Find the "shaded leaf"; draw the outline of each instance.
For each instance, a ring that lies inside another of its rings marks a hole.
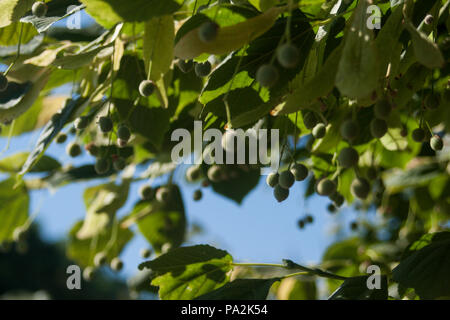
[[[276,282],[281,280],[281,278],[271,278],[269,279],[237,279],[233,281],[226,284],[218,289],[203,295],[196,298],[196,300],[265,300],[272,285]]]
[[[64,125],[70,121],[72,116],[79,108],[83,108],[87,100],[83,98],[79,98],[74,100],[71,99],[67,100],[65,105],[62,109],[59,117],[51,120],[44,128],[38,140],[34,149],[30,154],[27,160],[23,166],[19,174],[23,175],[29,171],[33,167],[43,154],[52,141],[61,130],[64,126]]]
[[[138,202],[130,215],[130,218],[136,218],[138,227],[143,236],[148,240],[156,252],[160,253],[164,245],[169,245],[172,249],[180,246],[185,239],[186,233],[186,221],[185,210],[180,190],[176,185],[171,185],[171,198],[170,202],[166,204],[162,204],[155,200],[151,202]]]
[[[423,299],[432,299],[450,296],[450,276],[448,270],[450,270],[450,232],[438,232],[440,233],[427,234],[417,241],[411,244],[407,249],[399,265],[393,271],[393,280],[397,282],[402,286],[406,288],[414,288],[415,292]]]
[[[139,266],[139,269],[149,268],[156,274],[151,284],[160,287],[159,294],[161,299],[167,299],[171,300],[175,299],[186,300],[200,296],[216,289],[228,282],[228,277],[227,273],[231,270],[232,257],[225,251],[217,249],[207,245],[197,245],[195,246],[178,248],[160,256],[154,260],[143,263]]]
[[[0,182],[0,204],[1,202],[0,211],[0,244],[6,241],[11,242],[13,241],[13,233],[16,228],[24,225],[28,219],[29,203],[29,196],[26,187],[22,184],[16,186],[16,181],[13,177]]]
[[[367,26],[367,14],[368,0],[361,0],[355,10],[351,24],[346,31],[344,41],[344,45],[336,76],[336,85],[342,94],[352,98],[363,98],[369,96],[372,92],[376,90],[378,83],[378,72],[379,72],[377,51],[375,43],[373,40],[373,32]]]
[[[48,10],[46,16],[38,17],[33,15],[24,17],[19,20],[23,23],[29,23],[33,25],[40,34],[48,30],[53,24],[78,12],[85,8],[83,5],[76,6],[67,13],[67,8],[70,3],[63,4],[58,1],[53,1],[48,4]],[[73,1],[73,3],[78,4],[78,1]]]
[[[107,257],[107,262],[109,262],[115,257],[119,256],[126,245],[133,237],[133,232],[128,229],[120,228],[117,223],[105,229],[98,236],[93,239],[80,240],[76,236],[82,225],[82,221],[76,223],[70,232],[67,247],[67,254],[69,258],[75,260],[81,267],[94,266],[94,258],[97,253],[102,252],[106,253]]]
[[[422,64],[431,69],[435,68],[439,68],[443,67],[445,61],[441,52],[438,47],[436,43],[432,42],[423,32],[417,30],[412,23],[408,21],[406,24],[406,28],[409,32],[411,36],[414,53],[418,61]]]
[[[361,276],[347,279],[344,282],[329,298],[329,300],[388,300],[388,291],[387,276],[381,276],[381,289],[369,289],[367,283],[369,276]]]
[[[9,25],[13,22],[18,21],[26,12],[30,10],[35,0],[2,0],[0,3],[0,29]]]
[[[99,23],[108,29],[117,23],[124,21],[131,22],[142,22],[152,19],[150,18],[171,14],[178,10],[185,0],[135,0],[131,2],[130,1],[116,0],[81,0],[81,2],[87,6],[86,11]]]
[[[0,171],[14,173],[20,171],[20,170],[30,154],[27,152],[20,152],[0,160]],[[30,172],[46,172],[55,170],[60,168],[61,164],[53,158],[43,155],[39,160]]]
[[[193,29],[187,33],[176,43],[174,51],[175,56],[186,60],[195,58],[204,53],[220,55],[229,53],[242,47],[267,31],[273,26],[279,14],[285,11],[287,7],[276,7],[268,10],[264,13],[258,16],[232,26],[221,27],[215,40],[208,43],[202,42],[198,35],[198,28]]]

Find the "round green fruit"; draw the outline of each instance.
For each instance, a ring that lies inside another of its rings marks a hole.
[[[345,121],[341,124],[340,130],[341,136],[348,141],[352,141],[356,139],[358,137],[359,133],[359,126],[357,122],[352,120],[353,119],[349,119]]]
[[[329,213],[333,213],[337,212],[337,208],[338,209],[334,204],[330,204],[327,206],[327,210]]]
[[[55,141],[57,144],[61,144],[65,143],[67,139],[67,135],[64,133],[59,133],[55,139]]]
[[[198,35],[201,41],[205,43],[209,43],[214,41],[217,37],[219,29],[219,25],[218,24],[211,21],[206,21],[208,22],[204,22],[199,28],[198,31]]]
[[[294,45],[286,43],[279,47],[277,51],[277,57],[278,61],[282,67],[287,68],[293,68],[297,66],[299,62],[300,57],[299,50]]]
[[[266,179],[266,182],[268,186],[273,188],[278,184],[279,178],[279,173],[275,172],[273,172],[268,175]]]
[[[109,159],[105,158],[98,158],[95,165],[95,170],[97,174],[102,175],[107,173],[110,169],[110,163]]]
[[[113,166],[115,170],[119,171],[123,170],[126,166],[126,160],[124,158],[120,157],[113,161]]]
[[[187,61],[179,59],[177,63],[178,68],[184,73],[188,73],[189,72],[194,68],[194,64],[193,60],[187,60]]]
[[[374,107],[374,111],[375,117],[377,117],[379,119],[384,119],[384,120],[388,119],[392,110],[392,108],[390,104],[386,99],[382,99],[376,103]]]
[[[142,258],[146,259],[150,257],[152,252],[151,251],[151,250],[147,248],[144,248],[140,250],[140,254]]]
[[[104,252],[100,252],[96,254],[94,258],[94,265],[97,267],[99,267],[103,265],[107,262],[107,254]]]
[[[310,130],[314,128],[317,125],[318,121],[314,113],[312,112],[308,112],[304,114],[303,121],[306,128]]]
[[[279,77],[279,73],[276,67],[270,64],[265,64],[261,66],[257,69],[256,76],[256,80],[262,87],[266,87],[269,88],[273,86],[277,82]]]
[[[340,207],[344,204],[345,200],[344,196],[341,194],[337,192],[334,192],[333,194],[329,196],[330,200],[332,200],[334,204],[336,207]]]
[[[283,188],[288,189],[292,187],[295,181],[295,178],[293,174],[290,170],[286,170],[286,171],[281,172],[279,178],[278,185]]]
[[[86,128],[89,124],[89,119],[87,117],[83,116],[82,116],[78,118],[74,121],[74,127],[78,130],[82,130]]]
[[[86,267],[83,271],[83,279],[88,282],[92,280],[94,275],[95,270],[94,268],[89,266],[90,267]]]
[[[32,7],[32,14],[37,17],[42,17],[46,15],[48,8],[46,4],[42,1],[37,1],[39,2],[35,2]]]
[[[299,163],[295,163],[291,168],[290,170],[294,176],[296,181],[302,181],[306,179],[308,175],[309,172],[307,167],[304,165]]]
[[[99,147],[92,142],[85,146],[85,150],[92,156],[96,157],[98,155],[99,151]]]
[[[195,72],[198,77],[204,77],[208,76],[211,72],[212,66],[211,68],[211,63],[208,61],[207,61],[203,63],[196,63],[195,66]]]
[[[150,185],[146,184],[147,185],[142,185],[139,189],[139,195],[142,200],[153,200],[155,196],[155,192],[154,190]]]
[[[111,262],[110,266],[113,271],[117,271],[117,272],[122,270],[123,268],[123,263],[121,259],[117,257],[116,257],[112,259]]]
[[[125,125],[123,124],[118,127],[117,135],[118,139],[120,139],[124,141],[128,141],[130,139],[131,135],[130,129]]]
[[[326,127],[323,123],[319,123],[313,128],[312,133],[313,137],[317,139],[319,139],[323,138],[326,134]]]
[[[357,165],[359,160],[359,155],[357,151],[353,148],[349,147],[346,147],[341,150],[338,157],[338,160],[340,164],[343,168],[349,168]]]
[[[110,117],[104,116],[103,116],[99,118],[98,123],[101,132],[106,133],[112,131],[113,127],[113,123]]]
[[[139,92],[142,97],[148,97],[152,95],[155,89],[155,87],[154,83],[150,80],[144,80],[140,83],[139,88]]]
[[[430,140],[430,144],[431,148],[435,151],[439,151],[443,149],[444,143],[443,145],[443,141],[441,137],[437,135],[434,135]]]
[[[324,196],[328,196],[332,194],[336,191],[336,185],[332,180],[326,179],[321,179],[317,185],[317,193],[320,195]]]
[[[305,221],[303,219],[299,219],[297,223],[299,228],[302,229],[304,229],[305,225]]]
[[[424,20],[425,24],[429,25],[433,24],[434,20],[434,18],[431,14],[427,14]]]
[[[198,201],[202,199],[203,195],[201,190],[199,189],[197,190],[195,190],[193,194],[193,199],[194,201]]]
[[[67,154],[71,157],[78,157],[82,152],[80,145],[77,143],[71,143],[67,146],[66,150]]]
[[[416,142],[423,142],[426,136],[425,130],[424,130],[421,128],[416,128],[412,133],[412,139]]]
[[[378,139],[382,137],[387,133],[388,129],[388,127],[386,121],[381,119],[373,119],[370,124],[370,131],[373,137]]]
[[[186,179],[191,182],[198,180],[201,176],[201,169],[199,166],[195,165],[190,167],[189,167],[186,172]]]
[[[208,179],[213,182],[219,182],[222,180],[223,176],[223,171],[220,166],[214,165],[210,167],[207,172]]]
[[[359,177],[355,179],[354,179],[351,185],[351,191],[354,196],[358,198],[363,200],[367,198],[370,191],[370,184],[366,179]]]
[[[168,203],[170,200],[171,196],[171,192],[169,188],[167,187],[160,187],[156,192],[156,200],[162,203]]]
[[[288,198],[289,194],[289,189],[286,189],[278,185],[274,187],[274,196],[275,198],[278,202],[282,202]]]

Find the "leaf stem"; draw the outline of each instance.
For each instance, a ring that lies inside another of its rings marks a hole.
[[[4,76],[8,76],[7,75],[12,68],[15,64],[19,58],[20,57],[21,45],[23,30],[23,23],[21,23],[19,38],[18,46],[16,56],[13,62],[12,62],[4,73]]]
[[[348,278],[343,276],[337,275],[327,271],[316,268],[309,268],[305,266],[295,263],[289,260],[287,260],[285,264],[258,263],[231,263],[232,266],[251,267],[274,267],[286,269],[290,270],[295,269],[301,270],[303,271],[294,273],[284,276],[283,278],[296,276],[299,275],[313,275],[321,277],[339,280],[345,280]]]

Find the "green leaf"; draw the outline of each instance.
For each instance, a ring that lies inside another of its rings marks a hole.
[[[158,108],[152,108],[138,105],[131,109],[131,101],[118,99],[114,99],[114,103],[122,120],[127,120],[130,125],[130,128],[133,133],[138,134],[146,138],[156,148],[160,148],[166,133],[169,129],[169,110]],[[149,125],[150,122],[153,125]]]
[[[276,282],[281,280],[281,278],[272,278],[268,279],[237,279],[233,281],[226,284],[218,289],[211,292],[205,294],[196,298],[196,300],[265,300],[272,285]]]
[[[83,52],[79,52],[74,54],[60,55],[52,62],[52,65],[62,69],[66,69],[73,70],[81,68],[86,65],[90,64],[95,57],[102,51],[112,46],[112,42],[111,44],[95,48],[91,50]]]
[[[261,176],[261,173],[259,169],[252,169],[242,170],[235,168],[236,172],[238,172],[238,177],[218,182],[212,182],[211,185],[214,191],[234,201],[238,204],[241,204],[244,198],[257,186]],[[205,174],[206,177],[206,171]]]
[[[26,12],[30,10],[35,0],[2,0],[0,3],[0,29],[9,25],[13,22],[18,21]]]
[[[286,7],[276,7],[268,10],[264,13],[257,16],[231,26],[220,27],[216,39],[208,43],[201,41],[198,35],[198,27],[188,32],[176,43],[174,51],[175,56],[185,60],[192,59],[197,57],[204,53],[219,55],[226,54],[238,49],[260,36],[270,29],[275,22],[279,14],[286,11]]]
[[[20,152],[0,160],[0,171],[14,173],[19,171],[22,167],[29,155],[29,152]],[[46,172],[56,170],[60,168],[61,164],[56,160],[48,156],[44,155],[29,172]]]
[[[392,271],[393,279],[405,288],[414,288],[415,292],[423,299],[435,299],[441,297],[445,297],[450,295],[450,288],[448,285],[450,278],[448,271],[450,267],[450,231],[427,234],[409,246],[405,252],[399,265]]]
[[[87,6],[86,11],[99,23],[106,28],[110,28],[116,24],[123,21],[130,22],[143,22],[155,17],[172,14],[180,8],[184,1],[185,0],[135,0],[131,1],[115,0],[81,0],[81,2]]]
[[[0,123],[7,123],[17,118],[27,111],[34,103],[38,98],[42,90],[45,86],[49,78],[51,71],[43,69],[31,75],[33,77],[33,81],[28,81],[24,83],[20,84],[14,82],[8,83],[8,88],[4,92],[0,93]]]
[[[334,87],[335,80],[338,67],[342,52],[342,47],[337,47],[330,55],[326,61],[314,77],[297,88],[291,93],[287,95],[285,101],[276,108],[274,115],[288,114],[299,110],[308,108],[319,98],[328,94]]]
[[[296,68],[288,69],[283,69],[276,63],[280,76],[276,84],[270,90],[259,87],[255,80],[256,72],[262,64],[269,63],[272,56],[277,48],[277,43],[272,40],[281,37],[285,33],[287,20],[283,18],[278,20],[270,30],[250,43],[248,47],[227,57],[212,73],[200,97],[200,102],[206,105],[204,114],[208,111],[222,120],[226,120],[223,98],[228,92],[228,99],[233,127],[239,127],[254,123],[260,118],[267,114],[280,102],[282,97],[288,90],[287,86],[290,81],[295,78],[304,65],[314,40],[314,32],[301,11],[295,10],[292,14],[292,20],[291,33],[297,35],[292,38],[292,43],[299,48],[300,54],[299,64]],[[245,99],[246,103],[242,105],[242,99]]]
[[[10,81],[6,90],[0,92],[0,111],[11,109],[21,102],[25,96],[30,90],[32,86],[32,82],[28,81],[24,83],[20,83],[12,81]]]
[[[116,172],[112,167],[109,172],[104,174],[100,175],[96,172],[94,165],[84,165],[79,167],[69,168],[65,170],[61,170],[43,179],[49,186],[54,188],[59,187],[65,185],[69,183],[73,183],[92,179],[103,178],[110,176]],[[128,150],[133,149],[127,148]]]
[[[17,22],[0,29],[0,46],[15,46],[17,51],[17,45],[19,41],[21,28],[21,24]],[[33,39],[37,34],[35,29],[30,25],[23,25],[22,36],[21,44],[24,45]]]
[[[277,290],[277,298],[280,300],[317,300],[317,289],[316,282],[314,278],[302,278],[298,279],[293,277],[282,280]]]
[[[169,244],[171,248],[179,247],[185,239],[186,233],[186,221],[185,210],[180,190],[177,186],[173,185],[171,187],[172,196],[171,201],[167,204],[161,204],[155,200],[151,202],[139,202],[135,207],[130,215],[130,218],[136,217],[139,230],[145,238],[149,241],[156,252],[160,253],[164,244]]]
[[[386,188],[389,193],[396,193],[401,191],[407,188],[423,186],[427,185],[435,178],[442,174],[442,169],[438,164],[432,163],[418,166],[408,170],[395,170],[393,169],[383,175],[383,180]]]
[[[143,55],[146,68],[146,74],[151,66],[150,79],[156,82],[157,80],[161,79],[166,72],[170,69],[173,58],[173,46],[175,34],[173,17],[170,15],[157,17],[150,20],[145,23],[145,29],[143,49]]]
[[[74,260],[83,267],[94,265],[94,258],[97,253],[102,252],[106,253],[107,257],[107,262],[110,262],[115,257],[119,256],[126,245],[133,237],[133,232],[128,229],[120,228],[118,224],[115,224],[106,228],[96,237],[92,239],[79,240],[76,236],[82,226],[83,222],[81,221],[75,224],[69,234],[69,238],[67,246],[67,254],[69,258]]]
[[[381,276],[381,289],[369,289],[367,285],[367,281],[370,276],[360,276],[346,279],[342,285],[329,297],[329,300],[388,300],[388,291],[387,276]]]
[[[397,6],[393,11],[382,28],[381,29],[378,34],[376,40],[377,49],[379,54],[378,56],[380,60],[379,67],[380,65],[380,71],[379,75],[383,77],[385,76],[389,63],[394,64],[393,61],[399,60],[397,61],[397,65],[400,60],[400,53],[396,50],[392,50],[398,45],[398,40],[401,34],[404,29],[402,21],[403,21],[402,6]],[[391,74],[397,74],[392,70],[393,66],[391,64]]]
[[[46,16],[42,17],[38,17],[33,15],[24,17],[19,22],[25,23],[29,23],[36,28],[36,29],[40,34],[46,31],[55,23],[63,19],[68,17],[77,12],[78,12],[85,7],[81,5],[75,7],[68,12],[67,11],[67,4],[61,3],[57,1],[53,1],[48,4],[48,10]],[[76,4],[79,2],[72,2]]]
[[[74,100],[70,99],[67,100],[65,106],[62,108],[60,116],[56,119],[51,120],[44,128],[38,140],[34,149],[30,154],[27,160],[23,166],[19,174],[23,176],[26,172],[30,171],[43,154],[52,141],[56,136],[62,129],[66,123],[70,121],[72,116],[80,109],[84,107],[87,100],[83,98],[79,98]]]
[[[350,25],[345,34],[343,50],[336,77],[336,85],[342,94],[352,98],[364,98],[370,95],[376,90],[378,83],[379,62],[378,58],[376,45],[373,39],[373,32],[367,26],[367,14],[368,0],[361,0],[356,8]]]
[[[432,42],[423,32],[417,30],[409,20],[406,24],[406,28],[409,32],[411,36],[414,53],[418,61],[425,66],[431,69],[443,67],[445,61],[443,56],[436,43]]]
[[[427,234],[417,241],[411,244],[406,250],[400,263],[393,271],[393,280],[397,282],[402,286],[406,288],[414,288],[415,292],[423,299],[432,299],[450,296],[450,276],[448,270],[450,270],[450,232],[438,232],[440,233]]]
[[[13,241],[13,233],[15,228],[23,226],[27,222],[29,207],[29,196],[26,187],[22,184],[16,186],[16,181],[13,177],[0,182],[0,203],[2,204],[0,207],[0,243]]]
[[[85,205],[87,210],[85,219],[81,228],[76,235],[80,240],[93,238],[101,232],[111,221],[114,217],[116,213],[125,203],[128,197],[130,182],[127,178],[119,185],[112,183],[104,184],[86,189],[83,196]]]
[[[154,260],[146,262],[140,265],[138,269],[150,268],[156,275],[151,284],[160,287],[159,294],[161,299],[165,299],[172,300],[176,299],[183,300],[189,300],[210,292],[222,286],[229,281],[228,273],[232,268],[232,257],[225,251],[217,249],[207,245],[197,245],[190,247],[184,247],[172,250],[165,254],[160,256]]]

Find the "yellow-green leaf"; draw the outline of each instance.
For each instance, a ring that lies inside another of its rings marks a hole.
[[[204,53],[220,55],[229,53],[240,48],[254,39],[258,37],[270,29],[275,22],[279,14],[285,11],[287,7],[276,7],[268,10],[264,13],[258,16],[233,25],[220,28],[217,37],[214,41],[207,43],[201,41],[198,35],[198,28],[193,29],[181,38],[177,43],[175,47],[174,53],[176,57],[187,60],[195,58]]]

